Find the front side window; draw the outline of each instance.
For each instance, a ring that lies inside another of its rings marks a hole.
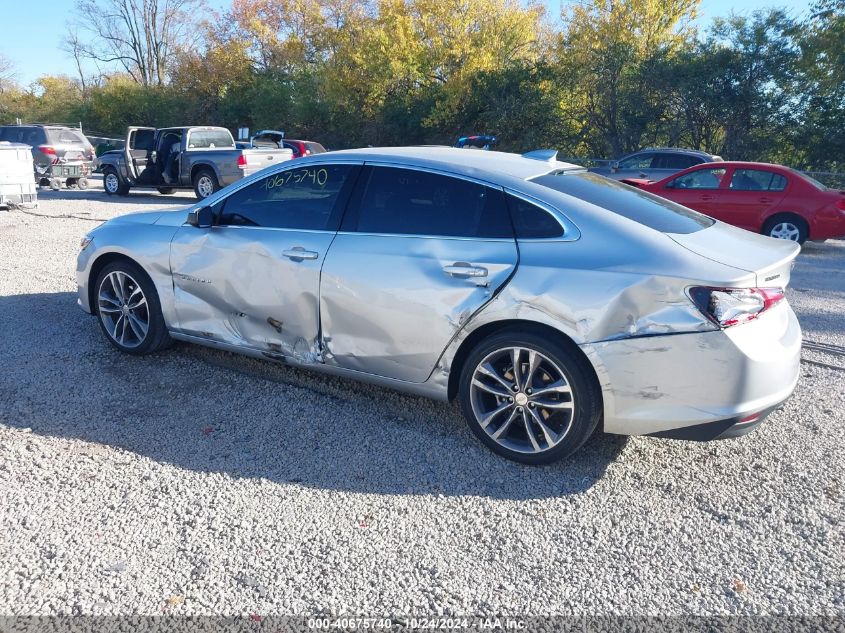
[[[651,168],[653,157],[654,159],[654,154],[649,152],[650,153],[639,153],[619,161],[618,165],[619,169],[646,169]]]
[[[193,149],[233,148],[235,147],[233,139],[230,133],[224,130],[195,130],[190,133],[188,141],[188,148]]]
[[[736,169],[732,176],[730,184],[730,189],[736,191],[781,191],[785,190],[787,182],[785,177],[777,173],[764,170],[748,169]]]
[[[487,186],[454,177],[410,169],[383,167],[374,167],[360,202],[357,231],[367,233],[456,237],[509,238],[513,236],[503,192]]]
[[[290,169],[272,174],[238,190],[224,200],[217,221],[219,225],[312,230],[336,230],[336,219],[346,192],[358,167],[353,165],[313,165],[296,169]]]
[[[726,168],[712,168],[710,169],[700,169],[681,176],[671,181],[667,186],[674,189],[718,189],[726,172]]]

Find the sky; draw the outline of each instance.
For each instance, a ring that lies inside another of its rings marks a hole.
[[[74,0],[43,0],[37,1],[11,0],[0,0],[0,20],[3,36],[0,40],[0,54],[12,60],[15,66],[17,81],[26,86],[44,74],[66,74],[76,77],[76,69],[72,57],[61,50],[60,46],[67,29],[67,21],[73,15]],[[749,14],[755,10],[770,7],[783,8],[796,17],[806,11],[808,0],[702,0],[697,23],[704,28],[716,17],[727,17],[730,13]],[[545,0],[550,15],[559,15],[562,3],[565,7],[571,0]],[[212,0],[212,6],[228,6],[227,0]]]

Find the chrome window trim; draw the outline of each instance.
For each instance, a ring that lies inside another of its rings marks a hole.
[[[376,167],[382,167],[406,169],[456,178],[470,182],[504,191],[504,187],[498,183],[473,177],[439,168],[431,168],[426,166],[385,161],[365,161],[364,165]]]
[[[560,224],[563,229],[563,235],[552,238],[517,238],[518,243],[529,242],[533,243],[542,242],[570,242],[577,241],[581,236],[580,229],[561,211],[550,204],[519,191],[508,188],[504,188],[505,193],[512,195],[528,203],[539,207],[548,213]]]

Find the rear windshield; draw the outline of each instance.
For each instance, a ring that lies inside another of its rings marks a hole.
[[[235,146],[233,138],[227,130],[195,130],[190,133],[188,141],[188,147],[192,149],[215,148],[234,148]]]
[[[76,144],[87,145],[87,140],[79,133],[70,129],[61,129],[53,128],[47,130],[47,134],[51,143],[60,144]]]
[[[704,215],[668,200],[596,174],[581,171],[575,172],[570,171],[544,175],[531,180],[533,182],[567,194],[603,208],[653,229],[666,233],[690,234],[713,225],[715,221]]]
[[[327,150],[320,144],[316,142],[304,142],[306,147],[312,154],[323,153]]]
[[[32,146],[40,145],[46,143],[46,137],[43,128],[38,127],[16,126],[5,126],[0,128],[0,141],[4,141],[16,143],[23,143]]]
[[[816,188],[822,191],[827,191],[829,188],[825,185],[816,179],[811,177],[805,173],[789,168],[786,168],[791,172],[797,176],[807,181],[811,184]]]

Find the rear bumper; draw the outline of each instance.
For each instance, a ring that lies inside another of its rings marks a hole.
[[[651,435],[692,439],[713,439],[752,430],[770,412],[789,397],[797,384],[800,368],[801,330],[792,309],[784,302],[752,322],[722,330],[617,340],[583,345],[583,349],[595,367],[602,387],[604,400],[604,428],[606,432],[629,435]]]

